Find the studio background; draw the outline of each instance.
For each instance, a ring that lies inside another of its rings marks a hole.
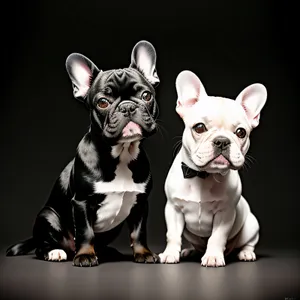
[[[30,236],[35,217],[46,201],[55,180],[69,160],[74,156],[77,145],[88,129],[89,115],[85,108],[73,98],[70,80],[65,69],[65,60],[70,53],[79,52],[91,59],[99,68],[104,70],[129,66],[131,50],[139,40],[146,39],[155,46],[157,53],[157,69],[161,82],[157,91],[157,98],[160,108],[160,132],[144,142],[144,146],[150,159],[154,182],[154,187],[149,200],[148,245],[163,251],[165,243],[164,205],[166,201],[163,189],[164,181],[173,159],[174,146],[182,134],[184,124],[175,111],[176,95],[175,80],[179,72],[187,69],[197,73],[209,94],[235,98],[244,87],[255,82],[263,83],[268,89],[268,101],[262,112],[260,126],[252,132],[250,154],[256,159],[249,169],[240,172],[243,182],[243,193],[261,224],[261,238],[258,248],[299,248],[300,225],[298,188],[299,182],[298,126],[296,122],[298,113],[297,65],[299,55],[296,9],[287,1],[187,1],[175,3],[128,1],[66,1],[15,1],[8,4],[8,19],[3,26],[4,42],[1,47],[6,51],[2,57],[1,133],[0,246],[2,250],[9,245]],[[130,246],[126,227],[115,244],[121,246]]]

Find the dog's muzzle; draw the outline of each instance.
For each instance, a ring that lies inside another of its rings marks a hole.
[[[231,143],[231,141],[227,138],[222,136],[218,136],[220,137],[216,137],[213,141],[213,145],[219,150],[217,151],[221,151],[221,152],[228,149]]]
[[[121,102],[117,108],[117,111],[121,112],[124,116],[128,118],[132,116],[136,113],[138,105],[131,101],[123,101],[122,104]]]
[[[229,150],[231,143],[230,139],[226,137],[222,136],[219,136],[215,138],[214,139],[212,142],[214,149],[214,158],[211,160],[218,164],[225,165],[231,164],[231,162],[229,158]]]

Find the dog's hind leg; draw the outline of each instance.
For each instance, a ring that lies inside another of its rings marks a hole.
[[[73,236],[62,226],[61,221],[59,215],[55,211],[55,210],[49,207],[45,207],[38,215],[33,229],[33,237],[37,244],[36,253],[37,258],[44,260],[55,261],[60,261],[67,260],[68,256],[74,254],[75,249]]]
[[[194,253],[195,249],[192,245],[191,247],[187,248],[185,248],[181,251],[180,256],[181,257],[188,257]]]
[[[239,260],[246,261],[254,261],[256,260],[256,256],[254,250],[257,243],[259,239],[259,225],[257,220],[255,216],[251,213],[250,213],[247,218],[240,233],[239,234],[237,243],[235,247],[240,249],[238,256]]]

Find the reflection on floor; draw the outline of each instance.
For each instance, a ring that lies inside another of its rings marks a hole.
[[[197,299],[205,300],[266,299],[300,299],[300,252],[288,250],[283,251],[260,251],[257,255],[259,259],[255,262],[239,262],[233,256],[226,259],[227,265],[222,268],[210,268],[200,267],[200,254],[195,254],[191,258],[176,265],[150,265],[133,263],[131,254],[122,255],[118,252],[111,249],[105,254],[108,259],[102,259],[99,266],[91,268],[74,268],[71,261],[58,263],[39,261],[31,255],[16,257],[6,257],[3,250],[0,259],[0,299],[7,299],[103,299],[170,299],[174,300]]]

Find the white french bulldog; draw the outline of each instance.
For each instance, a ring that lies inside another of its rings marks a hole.
[[[228,255],[234,248],[239,250],[238,259],[246,261],[254,261],[256,257],[254,249],[259,239],[259,223],[252,213],[246,200],[241,194],[242,186],[238,171],[243,166],[250,143],[249,136],[252,129],[259,125],[260,111],[266,103],[267,93],[266,88],[261,84],[253,84],[244,89],[238,96],[235,101],[227,98],[208,96],[203,85],[197,76],[189,71],[182,71],[176,79],[176,86],[178,97],[176,110],[185,123],[185,127],[182,139],[182,146],[172,165],[165,182],[165,191],[167,198],[165,214],[167,229],[167,245],[163,253],[159,254],[161,263],[179,263],[180,256],[187,256],[193,248],[206,254],[200,259],[203,266],[217,267],[225,266],[224,253]],[[194,247],[181,252],[182,234]]]

